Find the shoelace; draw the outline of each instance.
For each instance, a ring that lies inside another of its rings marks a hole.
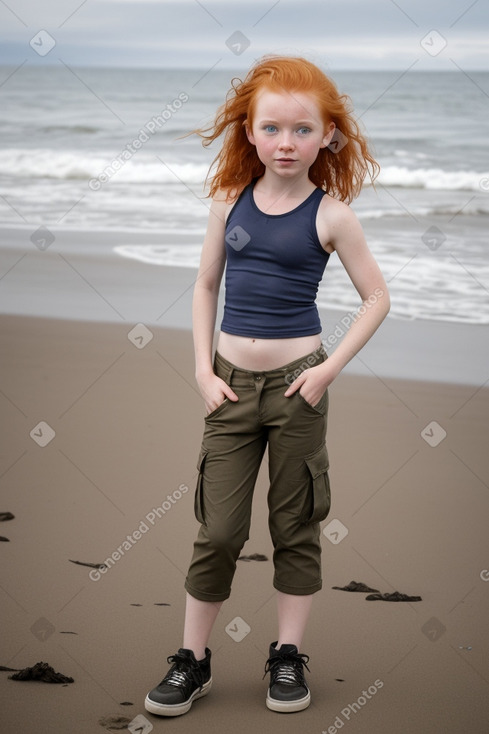
[[[187,657],[178,653],[167,658],[167,663],[173,663],[173,667],[169,671],[163,680],[162,683],[179,687],[183,687],[192,682],[201,688],[203,683],[202,677],[202,672],[199,665]]]
[[[305,666],[310,673],[307,663],[309,662],[309,656],[301,653],[280,653],[279,655],[269,658],[265,666],[265,673],[263,677],[270,671],[271,677],[271,684],[278,683],[282,683],[290,685],[303,685],[305,684],[302,666]]]

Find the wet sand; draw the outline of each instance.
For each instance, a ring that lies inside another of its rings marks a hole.
[[[3,626],[1,665],[19,669],[44,661],[75,681],[67,686],[9,680],[9,672],[0,672],[2,731],[83,734],[109,730],[98,722],[105,716],[145,717],[156,731],[245,732],[267,730],[271,732],[437,734],[486,731],[489,714],[488,614],[489,585],[487,527],[489,464],[487,452],[488,388],[448,381],[435,364],[427,381],[400,379],[368,370],[369,376],[343,373],[331,387],[328,440],[331,462],[332,510],[322,527],[324,587],[317,595],[302,651],[310,655],[312,706],[301,714],[281,715],[265,709],[267,679],[261,680],[269,643],[277,638],[271,561],[239,562],[231,597],[224,605],[211,638],[214,685],[210,695],[196,703],[189,714],[168,721],[144,712],[144,696],[167,672],[166,658],[181,645],[185,575],[198,525],[192,512],[197,460],[203,425],[203,406],[193,378],[194,366],[190,331],[147,325],[151,334],[132,323],[118,324],[6,316],[2,317],[1,383],[0,510],[16,516],[1,523],[1,587]],[[267,526],[265,460],[257,483],[251,535],[242,554],[273,556]],[[366,594],[332,590],[356,580],[384,593],[396,591],[423,598],[419,603],[366,601]],[[396,359],[401,363],[410,358],[399,346],[404,338],[409,348],[427,325],[397,325]],[[381,330],[364,357],[370,366],[389,345]],[[430,326],[448,353],[453,343],[448,329]]]

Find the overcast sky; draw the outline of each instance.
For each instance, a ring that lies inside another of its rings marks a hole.
[[[0,0],[0,63],[18,65],[25,61],[36,64],[59,63],[59,58],[70,65],[160,67],[237,68],[248,67],[254,59],[266,53],[302,54],[333,69],[407,69],[415,60],[417,69],[448,70],[489,70],[489,0],[334,0],[249,0],[245,2],[229,0],[72,0]],[[47,49],[47,43],[54,47],[42,57],[35,49]],[[37,36],[42,29],[50,35]]]

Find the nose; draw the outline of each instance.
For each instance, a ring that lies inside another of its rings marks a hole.
[[[284,150],[289,150],[293,148],[294,144],[290,133],[285,131],[284,131],[281,136],[279,144],[279,149]]]

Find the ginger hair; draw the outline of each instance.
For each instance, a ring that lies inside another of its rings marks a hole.
[[[334,83],[314,64],[300,57],[265,56],[252,67],[243,81],[238,78],[233,79],[224,104],[219,108],[212,126],[192,131],[200,136],[205,147],[224,134],[224,141],[221,149],[211,165],[205,183],[210,183],[209,196],[215,196],[219,190],[225,192],[228,200],[235,198],[253,179],[263,175],[265,167],[258,157],[254,146],[249,141],[246,134],[245,123],[252,127],[255,103],[259,92],[265,89],[276,92],[298,92],[310,94],[318,106],[325,126],[333,122],[344,138],[339,136],[341,143],[334,152],[333,146],[320,149],[316,160],[309,170],[309,177],[314,184],[336,198],[349,203],[359,194],[368,173],[372,183],[381,169],[370,153],[367,142],[352,114],[352,107],[349,97],[339,93]]]

